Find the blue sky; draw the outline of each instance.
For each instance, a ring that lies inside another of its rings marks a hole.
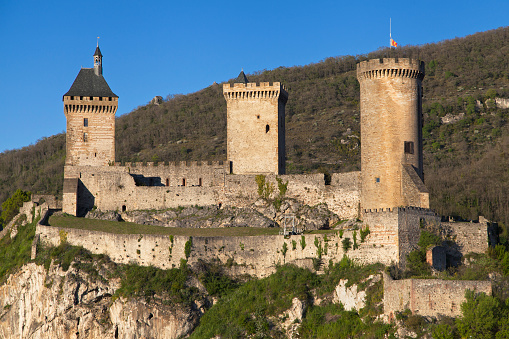
[[[389,18],[392,18],[392,35],[399,45],[420,45],[468,35],[508,25],[509,1],[358,1],[129,1],[42,1],[0,0],[0,36],[3,46],[0,56],[1,73],[0,80],[0,152],[33,144],[38,140],[64,131],[66,124],[62,106],[62,96],[70,87],[81,67],[93,67],[93,55],[98,35],[103,58],[103,73],[112,90],[120,97],[118,115],[128,113],[140,105],[144,105],[157,95],[184,94],[197,91],[212,84],[236,77],[242,68],[247,73],[284,66],[305,65],[333,56],[364,54],[389,44]]]

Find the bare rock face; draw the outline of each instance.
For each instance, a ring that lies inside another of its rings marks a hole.
[[[163,103],[163,99],[162,96],[156,96],[150,101],[150,105],[151,104],[159,105]]]
[[[51,265],[48,271],[42,266],[31,263],[24,266],[16,273],[11,275],[0,288],[0,338],[29,338],[33,339],[54,338],[64,339],[69,338],[99,338],[103,339],[114,338],[177,338],[189,334],[197,324],[199,314],[187,307],[174,306],[170,307],[156,303],[146,304],[144,300],[135,299],[127,300],[118,299],[112,304],[112,296],[118,287],[118,281],[103,282],[93,280],[86,274],[72,267],[66,272],[56,265]]]
[[[336,303],[341,303],[347,311],[354,310],[358,311],[365,307],[366,295],[366,291],[359,291],[357,285],[355,284],[347,287],[348,281],[347,279],[341,279],[336,287],[334,291],[333,302]],[[371,275],[362,282],[368,282],[368,287],[380,281],[381,278],[380,275]]]

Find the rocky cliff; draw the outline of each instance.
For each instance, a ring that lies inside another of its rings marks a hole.
[[[102,338],[177,338],[190,333],[198,323],[200,310],[191,306],[166,305],[153,299],[148,304],[145,299],[139,298],[126,300],[112,297],[119,284],[118,280],[111,279],[108,283],[92,277],[76,268],[70,267],[66,272],[56,265],[51,265],[47,271],[42,265],[31,263],[25,265],[16,273],[11,275],[0,288],[0,338]]]

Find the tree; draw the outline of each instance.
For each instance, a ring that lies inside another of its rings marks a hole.
[[[488,296],[484,293],[476,293],[471,290],[467,290],[465,294],[466,301],[461,304],[462,316],[456,320],[460,335],[465,338],[472,338],[485,339],[494,338],[495,334],[496,334],[499,321],[500,308],[499,301],[494,297]]]
[[[2,228],[18,214],[19,210],[23,203],[29,201],[31,196],[31,192],[22,190],[18,188],[12,196],[2,203],[2,212],[0,215],[0,224]]]

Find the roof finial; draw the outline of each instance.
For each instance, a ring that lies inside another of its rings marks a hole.
[[[97,47],[99,47],[99,41],[100,37],[97,37]]]

